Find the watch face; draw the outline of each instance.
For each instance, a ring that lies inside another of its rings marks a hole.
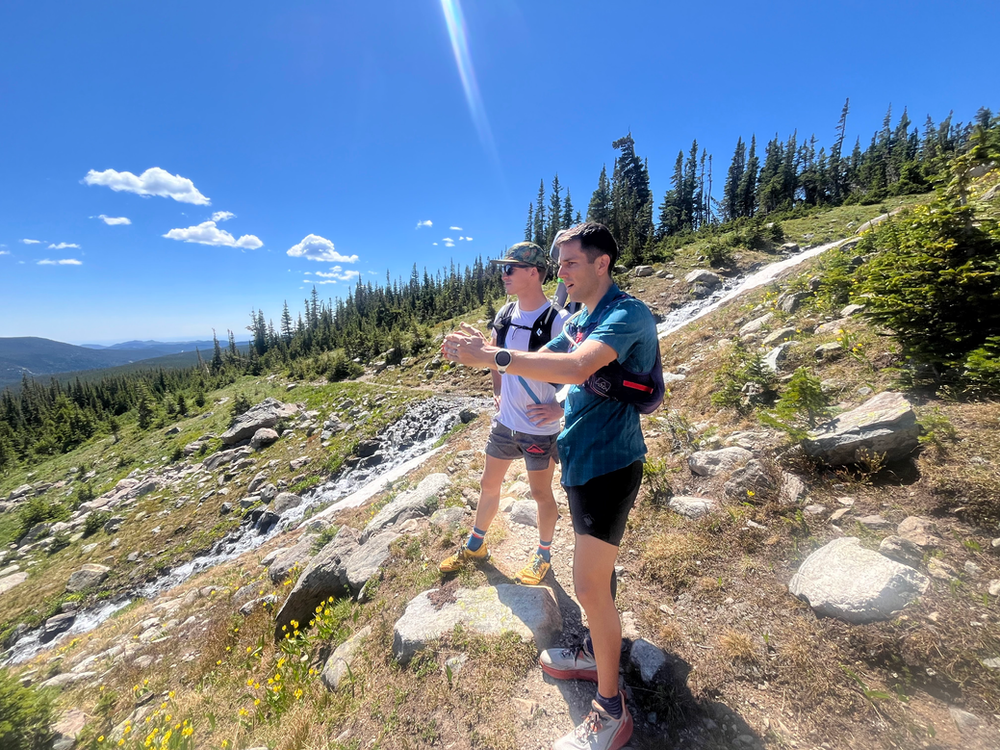
[[[496,353],[495,358],[495,362],[498,367],[507,367],[511,362],[512,356],[509,352],[505,350],[501,350]]]

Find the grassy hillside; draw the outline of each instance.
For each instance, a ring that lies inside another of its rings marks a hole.
[[[1000,413],[995,403],[941,397],[928,389],[907,389],[924,427],[923,449],[909,462],[830,469],[802,459],[789,435],[760,421],[769,406],[729,403],[719,397],[745,384],[745,356],[737,343],[741,326],[770,312],[765,332],[792,327],[798,342],[773,383],[777,397],[800,366],[820,381],[833,413],[855,407],[877,392],[905,388],[900,346],[890,333],[855,315],[823,334],[817,327],[840,319],[840,308],[821,292],[807,295],[792,314],[776,307],[782,292],[806,290],[831,271],[821,255],[661,341],[664,369],[675,374],[664,408],[642,420],[650,452],[644,487],[621,546],[619,602],[629,639],[643,638],[668,651],[670,679],[652,688],[629,666],[623,671],[636,721],[633,748],[991,748],[1000,734],[1000,674],[981,662],[1000,656],[1000,610],[990,582],[1000,578],[999,538]],[[488,537],[496,564],[442,581],[435,566],[463,537],[468,527],[420,523],[395,543],[383,573],[366,586],[362,601],[330,600],[286,639],[273,640],[274,617],[295,579],[273,583],[259,561],[270,552],[298,541],[294,533],[198,576],[159,600],[136,603],[91,633],[62,641],[16,672],[37,682],[56,674],[92,673],[59,693],[60,707],[80,706],[89,716],[81,747],[142,747],[153,728],[152,745],[199,748],[542,748],[573,726],[593,687],[541,680],[533,648],[514,637],[477,637],[459,628],[403,667],[392,656],[393,624],[414,595],[438,587],[442,604],[458,588],[506,582],[534,541],[533,530],[499,515]],[[347,384],[298,383],[290,392],[285,377],[247,378],[210,395],[202,412],[145,433],[129,425],[117,442],[106,436],[32,468],[0,476],[0,498],[23,483],[59,482],[38,498],[68,510],[82,496],[102,493],[127,476],[205,460],[220,448],[215,438],[188,460],[177,455],[190,441],[225,430],[235,395],[300,401],[327,417],[349,418],[348,399],[372,414],[359,431],[328,441],[300,431],[252,456],[251,464],[207,476],[191,473],[138,499],[115,534],[103,530],[19,562],[30,581],[0,596],[5,630],[41,622],[69,601],[89,606],[190,558],[238,523],[237,514],[219,515],[223,502],[238,503],[258,470],[300,492],[329,477],[365,438],[431,390],[485,394],[490,380],[485,373],[443,363],[433,350]],[[933,519],[942,541],[918,563],[933,579],[927,593],[893,620],[858,626],[818,616],[786,590],[790,578],[810,553],[838,536],[855,536],[873,550],[887,533],[867,518],[878,514],[894,525],[911,514]],[[340,513],[316,543],[330,539],[337,526],[363,527],[380,507],[433,471],[452,479],[439,504],[463,508],[477,493],[488,414],[447,436],[441,453],[362,507]],[[808,489],[801,503],[786,506],[762,496],[727,502],[720,477],[695,477],[687,466],[690,453],[744,441],[768,466],[801,476]],[[622,278],[656,312],[666,312],[689,298],[683,275],[704,261],[720,238],[701,238],[656,268],[676,278]],[[784,239],[805,244],[851,236],[860,224],[900,203],[839,208],[783,220]],[[562,493],[551,583],[563,609],[567,643],[583,628],[569,569],[573,537]],[[331,693],[318,677],[331,650],[365,626],[372,627],[343,686]],[[64,583],[84,561],[111,564],[111,576],[95,590],[67,595]],[[719,498],[721,510],[694,522],[666,508],[671,494]],[[767,249],[733,247],[719,270],[732,273],[775,258]],[[0,514],[0,542],[15,542],[23,519],[15,508]],[[505,494],[521,493],[522,467],[516,463],[505,480]],[[273,604],[241,614],[247,594],[273,597]],[[818,346],[840,343],[836,355],[816,357]],[[288,461],[304,455],[311,463],[294,471]],[[484,308],[465,317],[484,326]]]

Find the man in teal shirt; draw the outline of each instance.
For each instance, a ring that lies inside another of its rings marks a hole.
[[[555,750],[616,750],[626,744],[632,732],[632,720],[618,682],[621,639],[621,625],[612,590],[614,567],[627,518],[638,492],[646,450],[636,406],[592,393],[581,386],[586,380],[613,361],[634,372],[646,372],[654,366],[658,346],[655,322],[646,305],[620,292],[610,276],[619,250],[607,227],[589,221],[563,232],[557,241],[559,273],[572,301],[582,303],[584,309],[566,323],[563,332],[540,352],[507,352],[491,346],[471,326],[447,336],[441,350],[449,360],[546,381],[573,384],[566,401],[565,426],[557,442],[563,465],[562,482],[568,495],[576,539],[574,554],[574,589],[587,615],[591,635],[580,648],[543,650],[539,660],[544,671],[557,679],[586,679],[599,683],[592,710],[581,725],[554,745]]]

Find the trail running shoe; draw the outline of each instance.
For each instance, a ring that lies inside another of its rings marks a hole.
[[[633,733],[633,720],[625,701],[624,694],[620,693],[619,697],[622,703],[622,714],[620,719],[615,719],[605,712],[596,701],[592,702],[591,711],[580,725],[553,745],[553,750],[617,750],[627,743]]]
[[[581,645],[568,648],[553,648],[542,651],[539,657],[539,663],[543,671],[556,679],[580,679],[598,683],[598,676],[595,657]]]
[[[527,564],[515,575],[515,581],[520,584],[532,586],[539,585],[547,574],[551,567],[551,564],[543,559],[536,551]]]
[[[439,564],[439,570],[443,573],[450,573],[458,571],[468,563],[473,562],[484,562],[490,559],[490,554],[485,544],[482,545],[479,550],[475,551],[470,550],[464,543],[459,548],[456,553],[448,557]]]

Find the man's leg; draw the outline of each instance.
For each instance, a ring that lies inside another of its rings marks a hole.
[[[618,679],[621,648],[621,627],[619,615],[611,594],[610,582],[618,552],[618,547],[588,535],[577,534],[574,555],[574,585],[576,594],[587,616],[598,673],[598,691],[604,698],[612,698],[618,695]]]
[[[550,549],[558,516],[558,511],[552,489],[552,480],[554,473],[555,461],[549,457],[547,466],[543,469],[528,470],[528,480],[532,496],[537,506],[537,526],[539,533],[539,545],[526,564],[514,577],[517,582],[527,585],[539,585],[548,573],[551,561]]]
[[[460,569],[466,562],[488,560],[488,554],[483,544],[485,535],[498,510],[500,492],[504,476],[512,460],[499,458],[487,454],[485,466],[480,482],[481,490],[474,527],[467,541],[462,544],[458,551],[441,562],[438,569],[443,573],[452,573]]]

